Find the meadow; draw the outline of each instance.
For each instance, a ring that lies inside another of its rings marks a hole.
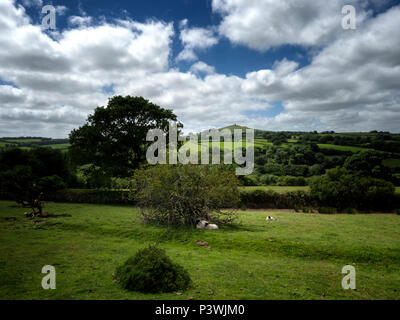
[[[58,149],[63,152],[67,152],[69,146],[68,139],[59,139],[55,143],[53,139],[37,138],[0,138],[0,147],[16,147],[25,150],[29,150],[33,148],[42,147],[49,147],[54,149]]]
[[[355,153],[356,152],[369,150],[375,150],[373,149],[360,147],[352,146],[347,146],[328,144],[317,144],[318,147],[322,149],[329,149],[341,151],[350,151]],[[378,152],[380,151],[376,151],[376,150],[374,151]]]
[[[309,191],[309,187],[307,186],[240,186],[242,187],[238,187],[242,190],[271,190],[280,193],[284,193],[294,191]]]
[[[340,151],[349,151],[355,153],[361,151],[373,150],[375,149],[360,147],[329,144],[317,144],[318,147],[322,149],[328,149]],[[259,138],[255,138],[253,146],[261,148],[267,146],[271,146],[274,144],[267,139]],[[218,145],[221,150],[227,149],[229,150],[240,147],[242,145],[232,143],[228,144],[221,141]],[[281,144],[281,147],[286,148],[291,144],[298,142],[298,140],[292,139],[287,139],[286,143]],[[201,141],[200,144],[203,147],[210,146],[208,147],[213,147],[212,142],[210,141]],[[246,148],[246,143],[247,142],[243,141],[242,146]],[[376,150],[375,150],[377,152],[381,152]]]
[[[240,225],[224,227],[217,231],[207,230],[196,230],[176,227],[172,228],[143,224],[138,209],[131,206],[48,203],[45,209],[53,215],[48,218],[26,219],[22,213],[26,210],[9,201],[0,201],[0,299],[264,299],[400,299],[400,216],[392,214],[378,214],[328,215],[295,213],[289,210],[272,211],[252,210],[239,212]],[[146,294],[123,291],[113,280],[113,271],[139,249],[157,242],[173,260],[185,266],[193,281],[193,286],[186,292],[162,294]],[[45,290],[41,289],[42,267],[49,264],[57,269],[57,290]],[[343,265],[354,265],[357,272],[357,290],[343,290],[341,286]],[[208,241],[211,250],[198,246],[195,240]],[[265,221],[266,215],[272,215],[278,220],[270,222]]]
[[[309,186],[243,186],[239,188],[242,190],[272,190],[276,192],[283,193],[290,191],[309,191]],[[400,187],[395,187],[395,192],[396,194],[400,194]]]

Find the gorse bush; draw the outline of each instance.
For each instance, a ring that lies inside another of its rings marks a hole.
[[[182,225],[195,226],[197,218],[203,218],[209,221],[221,224],[233,222],[236,217],[236,209],[227,210],[223,208],[239,208],[240,196],[238,185],[238,180],[232,167],[221,165],[159,165],[136,171],[134,178],[134,188],[131,193],[132,197],[136,200],[146,222],[171,225]]]
[[[148,246],[150,247],[138,251],[135,256],[128,259],[122,266],[118,267],[115,274],[115,278],[120,285],[125,289],[133,291],[137,291],[147,293],[170,292],[178,290],[185,290],[190,286],[191,280],[188,272],[181,266],[172,262],[170,258],[166,255],[165,250],[159,248],[155,246]]]

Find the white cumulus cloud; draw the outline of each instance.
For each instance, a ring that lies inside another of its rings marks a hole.
[[[200,28],[188,28],[188,22],[186,19],[180,22],[180,39],[184,48],[179,54],[177,58],[178,61],[192,61],[197,60],[196,50],[204,50],[210,48],[218,43],[218,39],[214,31],[210,29]]]

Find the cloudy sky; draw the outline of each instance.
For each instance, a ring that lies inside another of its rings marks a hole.
[[[81,125],[96,106],[106,105],[108,98],[116,94],[142,96],[163,107],[173,109],[183,123],[187,132],[228,125],[235,123],[266,130],[312,130],[359,131],[382,130],[400,132],[400,1],[380,0],[160,0],[137,1],[75,0],[65,1],[27,0],[0,0],[0,136],[28,136],[67,137],[70,130]],[[342,6],[352,4],[356,9],[357,24],[355,30],[342,28]],[[56,8],[56,30],[42,29],[42,7],[50,4]]]

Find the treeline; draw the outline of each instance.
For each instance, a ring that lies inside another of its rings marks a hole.
[[[15,200],[19,203],[27,205],[34,202],[41,193],[46,193],[71,187],[75,187],[79,186],[74,170],[68,159],[68,155],[56,150],[49,148],[35,148],[30,150],[26,150],[17,148],[5,149],[0,150],[0,193],[2,198],[7,198]]]
[[[297,139],[301,142],[308,142],[322,144],[329,144],[347,146],[351,146],[369,148],[387,152],[400,153],[400,135],[396,134],[392,134],[387,132],[370,132],[372,133],[346,134],[300,134]]]
[[[387,159],[391,159],[400,164],[400,157],[396,154],[383,153],[372,150],[368,150],[356,152],[319,148],[317,144],[313,143],[288,143],[280,146],[275,145],[255,148],[255,171],[252,175],[242,178],[244,185],[276,185],[301,186],[309,184],[310,178],[324,174],[326,170],[338,167],[342,167],[353,173],[386,180],[398,185],[400,184],[400,166],[388,166],[384,163]]]

